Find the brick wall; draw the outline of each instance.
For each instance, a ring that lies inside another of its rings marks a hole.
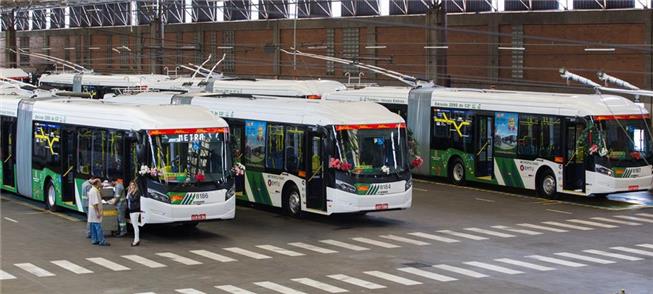
[[[596,71],[603,70],[645,88],[651,88],[653,61],[651,50],[653,12],[644,10],[622,10],[618,11],[593,11],[448,15],[447,50],[437,50],[447,53],[447,70],[454,86],[472,86],[527,89],[542,90],[541,85],[555,91],[567,85],[558,77],[558,68],[563,67],[593,78]],[[298,58],[294,68],[292,56],[275,52],[276,48],[291,49],[296,33],[296,46],[302,51],[323,54],[330,52],[342,57],[346,49],[344,45],[345,31],[358,30],[358,55],[362,61],[423,78],[429,71],[426,46],[433,46],[427,40],[430,25],[424,15],[366,18],[309,19],[297,21],[295,33],[293,20],[264,20],[256,21],[170,25],[166,27],[163,65],[172,69],[178,64],[199,63],[211,53],[216,61],[228,50],[216,48],[222,45],[224,32],[233,32],[235,47],[232,51],[234,60],[234,75],[291,78],[327,78],[344,80],[345,67],[335,64],[335,72],[328,72],[326,61]],[[67,57],[76,62],[77,58],[90,55],[91,67],[100,72],[128,72],[138,69],[136,55],[140,56],[141,72],[150,72],[150,63],[155,62],[153,46],[158,46],[158,42],[150,39],[149,25],[132,28],[114,28],[115,34],[106,29],[80,29],[18,32],[18,37],[31,36],[30,48],[36,51],[48,40],[51,54],[61,58]],[[108,37],[114,47],[122,44],[124,35],[128,35],[131,52],[128,59],[129,67],[119,66],[120,55],[106,46]],[[515,28],[523,33],[522,43],[526,51],[498,50],[499,46],[510,47],[517,43]],[[91,37],[90,44],[99,50],[66,50],[62,48],[82,46],[84,33]],[[399,84],[394,81],[367,72],[364,80],[374,79],[383,84]],[[615,52],[586,52],[587,47],[615,47]],[[325,48],[328,32],[334,34],[330,49]],[[365,48],[370,45],[387,47],[378,49]],[[194,44],[197,48],[181,49]],[[43,62],[32,58],[32,64]],[[0,42],[0,49],[4,48],[6,42]]]

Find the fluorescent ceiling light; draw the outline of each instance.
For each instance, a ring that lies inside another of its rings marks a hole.
[[[424,46],[424,49],[447,49],[450,47],[448,46]]]
[[[527,49],[524,47],[501,47],[501,46],[497,48],[500,50],[512,50],[523,51]]]
[[[614,48],[585,48],[584,51],[589,52],[613,52],[617,50]]]

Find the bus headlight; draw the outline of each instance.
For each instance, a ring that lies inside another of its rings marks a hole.
[[[350,193],[356,193],[356,187],[348,183],[338,180],[336,180],[336,188],[343,191]]]
[[[412,179],[408,179],[407,181],[406,179],[405,190],[406,191],[407,191],[411,188],[413,184],[413,180]]]
[[[228,200],[234,196],[235,196],[235,185],[232,185],[231,188],[230,187],[226,193],[225,200]]]
[[[610,169],[606,167],[599,164],[595,164],[595,171],[599,173],[607,175],[612,177],[613,175],[613,171]]]
[[[153,199],[166,203],[170,203],[170,199],[169,196],[163,193],[157,191],[151,190],[149,192],[150,197]]]

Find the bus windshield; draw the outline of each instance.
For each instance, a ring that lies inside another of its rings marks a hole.
[[[170,183],[188,183],[213,182],[223,180],[230,170],[225,141],[225,134],[221,133],[203,133],[201,134],[186,134],[156,135],[152,137],[154,157],[158,173],[158,177]]]
[[[649,131],[646,125],[647,121],[640,119],[634,119],[632,120],[605,120],[600,122],[598,126],[604,136],[608,152],[604,159],[608,161],[612,166],[637,166],[647,164],[646,161],[650,161],[653,154],[651,139]]]
[[[401,172],[408,169],[407,148],[407,141],[405,128],[362,129],[350,128],[337,129],[337,146],[340,153],[340,160],[351,165],[350,171],[355,174],[385,174]]]

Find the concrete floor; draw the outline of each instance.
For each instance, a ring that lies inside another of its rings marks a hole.
[[[273,210],[239,206],[236,220],[201,224],[196,231],[188,232],[169,226],[153,227],[144,232],[141,247],[129,247],[130,239],[110,239],[112,247],[92,247],[84,237],[85,227],[84,217],[74,213],[49,213],[41,210],[42,205],[13,195],[3,195],[1,204],[0,293],[13,293],[329,293],[617,293],[623,289],[627,293],[653,293],[653,209],[644,206],[651,197],[645,193],[637,195],[644,200],[634,204],[623,204],[612,201],[564,197],[563,201],[547,201],[532,197],[525,191],[500,192],[479,187],[474,188],[458,187],[436,182],[417,182],[415,188],[412,209],[353,217],[337,216],[333,217],[311,216],[296,220]]]

